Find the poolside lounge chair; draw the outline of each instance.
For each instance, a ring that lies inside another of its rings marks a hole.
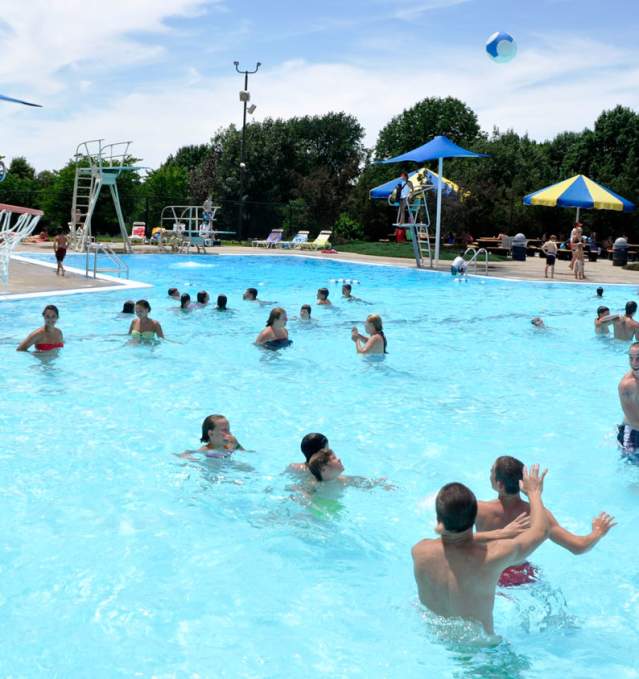
[[[330,238],[333,231],[325,230],[320,232],[316,239],[314,241],[301,244],[300,247],[302,249],[310,249],[312,250],[327,249],[331,247]]]
[[[132,232],[128,239],[132,242],[140,242],[145,243],[147,242],[146,235],[146,230],[144,222],[134,222],[132,228]]]
[[[252,240],[252,246],[257,247],[275,247],[277,243],[281,241],[283,234],[283,229],[273,229],[267,238],[262,240]]]
[[[300,231],[289,241],[282,241],[278,243],[278,247],[289,249],[292,248],[298,248],[302,246],[302,244],[307,242],[308,240],[309,231]]]

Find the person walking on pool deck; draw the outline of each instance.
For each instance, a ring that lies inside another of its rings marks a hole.
[[[558,248],[557,243],[557,239],[555,235],[551,235],[549,240],[548,240],[542,245],[541,249],[546,258],[546,264],[544,274],[546,279],[548,277],[548,272],[550,269],[551,278],[554,278],[554,269]]]
[[[623,454],[635,461],[639,462],[639,456],[636,451],[639,447],[639,342],[635,342],[630,346],[629,355],[630,370],[623,377],[618,386],[619,399],[624,415],[623,425],[619,425],[618,440],[623,449]]]
[[[520,482],[523,477],[524,464],[511,456],[500,456],[494,463],[491,469],[490,478],[492,487],[498,494],[498,498],[491,501],[479,501],[476,522],[477,531],[486,532],[503,529],[515,519],[523,514],[529,514],[530,504],[520,497]],[[592,530],[588,535],[580,536],[569,532],[560,525],[550,511],[546,509],[549,539],[576,555],[582,554],[590,550],[615,524],[612,516],[602,512],[592,520]],[[533,582],[536,578],[535,569],[531,564],[526,562],[509,567],[501,574],[498,585],[511,586]]]
[[[31,333],[17,346],[17,351],[26,351],[33,345],[35,345],[35,350],[39,352],[55,350],[64,347],[62,331],[55,327],[59,317],[58,308],[54,305],[46,305],[42,313],[44,320],[44,325]]]
[[[523,562],[546,538],[547,519],[541,496],[546,470],[540,476],[538,465],[533,465],[529,473],[525,468],[520,488],[528,495],[530,502],[530,526],[513,539],[499,539],[488,542],[476,539],[473,530],[477,513],[477,501],[473,492],[461,483],[450,483],[442,487],[436,498],[437,531],[441,536],[436,539],[423,539],[412,548],[414,570],[420,601],[435,614],[447,618],[458,617],[481,623],[486,633],[494,635],[493,612],[496,587],[500,575],[505,568]]]
[[[53,241],[53,248],[57,264],[56,275],[65,275],[65,270],[63,266],[63,261],[66,255],[68,244],[67,235],[60,229],[59,229]]]
[[[636,334],[639,329],[639,323],[633,317],[637,310],[637,303],[633,301],[628,301],[625,306],[625,315],[621,316],[615,321],[613,326],[615,339],[626,340],[630,340],[636,337]]]

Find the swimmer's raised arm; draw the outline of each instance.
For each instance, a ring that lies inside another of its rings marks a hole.
[[[616,525],[614,517],[604,512],[602,512],[592,520],[592,531],[587,535],[580,536],[572,533],[567,530],[560,525],[552,514],[547,510],[549,525],[549,537],[552,541],[568,550],[576,555],[582,554],[590,550],[601,538],[607,534],[610,529]]]

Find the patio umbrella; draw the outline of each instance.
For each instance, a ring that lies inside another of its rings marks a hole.
[[[34,107],[42,107],[41,105],[32,103],[25,101],[9,97],[5,95],[0,94],[0,100],[6,101],[14,103],[18,103]]]
[[[432,160],[438,160],[438,176],[443,177],[443,158],[466,157],[472,158],[481,157],[487,157],[487,154],[481,154],[462,148],[441,134],[419,147],[400,155],[379,162],[386,164],[409,161],[421,163]],[[438,182],[437,189],[437,200],[435,246],[435,264],[439,260],[441,224],[441,210],[442,182]]]
[[[439,182],[439,175],[425,167],[409,173],[409,179],[415,188],[420,188],[426,185],[431,185],[436,189]],[[387,199],[400,181],[402,180],[398,177],[374,188],[369,191],[369,196],[371,200]],[[455,183],[444,177],[442,191],[447,195],[454,193],[459,193],[460,187]]]
[[[524,197],[523,201],[524,205],[537,205],[555,207],[565,207],[576,208],[576,221],[579,221],[580,210],[584,208],[591,209],[602,209],[629,212],[634,211],[635,205],[607,188],[582,175],[576,175],[571,178],[529,194]]]

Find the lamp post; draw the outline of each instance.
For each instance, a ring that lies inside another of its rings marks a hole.
[[[240,171],[239,208],[239,217],[238,234],[241,241],[244,236],[244,189],[246,165],[245,162],[245,140],[246,128],[247,106],[250,99],[250,94],[248,90],[248,75],[256,73],[261,65],[258,61],[254,70],[241,70],[239,67],[239,61],[233,61],[237,72],[244,75],[244,88],[240,93],[240,100],[243,104],[243,118],[241,139],[240,146],[240,162],[239,167]],[[253,111],[256,109],[252,106]]]

